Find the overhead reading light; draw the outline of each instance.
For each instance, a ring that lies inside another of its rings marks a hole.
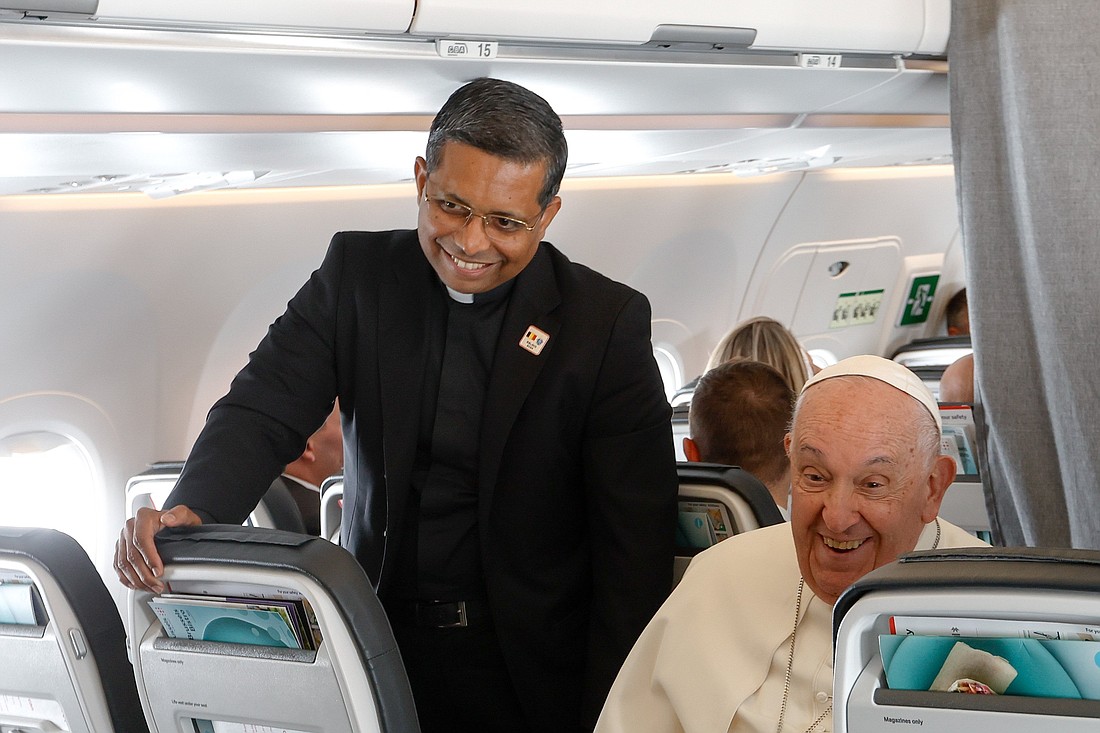
[[[267,173],[267,171],[231,171],[227,172],[189,173],[167,177],[151,185],[141,187],[141,191],[153,199],[160,199],[182,194],[224,188],[230,188],[252,183]]]
[[[731,164],[725,163],[718,163],[697,168],[687,169],[679,172],[684,173],[696,174],[703,173],[711,173],[728,172],[732,170]]]
[[[775,173],[828,167],[839,161],[839,157],[825,155],[830,146],[828,145],[810,150],[800,156],[769,159],[751,159],[732,164],[729,169],[736,175],[742,177],[760,176]]]
[[[895,164],[898,166],[913,166],[936,165],[945,165],[953,163],[953,154],[946,154],[937,156],[907,161],[902,161]]]
[[[252,183],[267,175],[270,171],[230,171],[226,172],[192,173],[178,173],[102,174],[80,179],[64,180],[54,185],[26,190],[21,193],[32,194],[105,193],[132,191],[142,191],[155,200],[185,193],[242,186]]]

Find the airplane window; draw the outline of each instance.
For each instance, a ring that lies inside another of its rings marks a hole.
[[[87,519],[95,514],[95,474],[90,459],[82,446],[68,437],[50,432],[27,432],[0,438],[0,506],[4,507],[1,524],[13,526],[54,528],[73,536],[94,558],[97,524]]]
[[[684,381],[682,369],[676,355],[668,349],[660,346],[655,346],[653,350],[655,359],[658,366],[666,394],[666,398],[671,399],[672,395],[682,386]]]
[[[833,352],[826,349],[817,348],[819,349],[809,349],[807,352],[815,366],[819,369],[835,364],[838,360],[836,356]]]

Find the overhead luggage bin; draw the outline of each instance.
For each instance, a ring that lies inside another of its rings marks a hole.
[[[948,551],[911,553],[862,577],[841,595],[834,607],[834,730],[838,733],[873,733],[903,730],[930,730],[942,733],[970,733],[977,730],[1022,733],[1044,730],[1072,733],[1100,728],[1100,669],[1095,662],[1100,645],[1100,596],[1096,594],[1100,554],[1094,551],[1023,548],[966,548]]]
[[[127,25],[280,31],[334,32],[345,34],[380,34],[403,33],[408,29],[415,9],[415,0],[312,0],[305,2],[294,0],[266,0],[262,2],[222,2],[218,0],[99,0],[96,16],[100,24],[111,25],[118,24]]]
[[[684,0],[672,4],[661,0],[564,0],[551,4],[525,4],[507,0],[421,0],[410,32],[418,36],[488,39],[521,39],[575,43],[649,44],[670,48],[739,47],[752,49],[944,55],[949,32],[950,0],[758,0]]]

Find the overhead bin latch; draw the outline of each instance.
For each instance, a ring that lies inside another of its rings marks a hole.
[[[0,20],[9,17],[36,19],[44,19],[54,17],[58,15],[92,18],[97,13],[99,0],[0,0]]]
[[[658,25],[646,46],[665,49],[698,51],[709,50],[743,49],[753,45],[757,34],[756,29],[735,27],[669,24]]]

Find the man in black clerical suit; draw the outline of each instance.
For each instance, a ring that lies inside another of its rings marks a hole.
[[[339,397],[346,449],[343,522],[345,542],[375,583],[398,640],[425,731],[570,731],[591,729],[610,684],[633,642],[670,589],[677,488],[668,404],[651,350],[649,303],[643,295],[571,261],[541,238],[562,204],[557,194],[568,156],[560,119],[542,98],[510,82],[480,78],[455,91],[433,121],[425,156],[414,167],[419,211],[416,231],[337,233],[323,262],[273,325],[223,399],[215,404],[163,513],[145,509],[122,530],[115,557],[118,576],[128,586],[161,591],[153,534],[162,526],[243,521],[279,468],[295,457]]]

